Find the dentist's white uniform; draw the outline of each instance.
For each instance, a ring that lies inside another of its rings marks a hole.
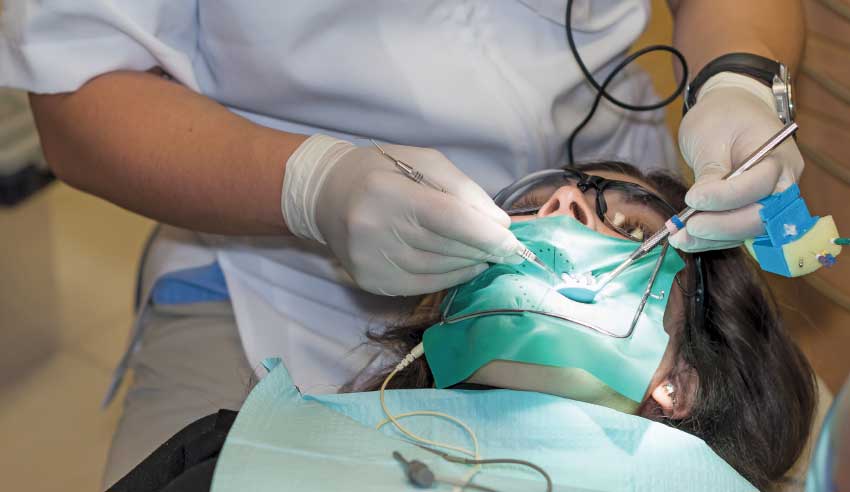
[[[526,173],[562,164],[566,138],[590,108],[593,92],[584,81],[564,38],[565,0],[372,0],[368,1],[338,0],[283,2],[272,0],[60,0],[44,1],[6,0],[0,33],[0,84],[42,93],[71,92],[93,77],[114,70],[146,70],[158,65],[182,84],[221,103],[254,122],[290,132],[312,134],[317,132],[360,143],[364,137],[441,150],[453,163],[491,193]],[[143,272],[142,301],[158,277],[167,272],[218,262],[224,272],[239,335],[227,342],[246,353],[241,365],[255,369],[266,356],[282,356],[296,384],[305,392],[330,392],[349,379],[374,355],[369,350],[351,351],[363,341],[363,331],[386,315],[398,312],[399,302],[359,292],[322,246],[294,238],[275,239],[229,238],[166,228],[150,249]],[[660,112],[622,117],[622,112],[604,103],[576,144],[578,159],[611,158],[632,162],[643,168],[676,169],[674,151]],[[600,81],[642,31],[649,15],[649,0],[576,0],[573,18],[575,38],[584,61]],[[149,441],[157,444],[200,414],[171,416],[173,423],[157,428],[158,413],[145,410],[145,396],[131,392],[126,405],[140,415],[135,423],[125,414],[124,426],[148,429]],[[609,90],[621,99],[640,104],[656,99],[647,76],[633,67]],[[122,475],[137,457],[113,458],[107,483]],[[138,354],[153,350],[158,344],[139,336]],[[191,361],[191,351],[184,351],[186,367],[202,367],[203,361]],[[192,339],[198,346],[226,342]],[[138,459],[151,450],[140,446]],[[231,370],[224,362],[217,370]]]

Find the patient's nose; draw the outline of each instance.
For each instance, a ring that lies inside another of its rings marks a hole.
[[[588,196],[596,196],[591,192],[586,194],[574,185],[567,185],[557,189],[540,209],[538,213],[538,217],[565,215],[572,217],[591,229],[596,229],[598,220],[595,211],[595,203],[591,203]]]

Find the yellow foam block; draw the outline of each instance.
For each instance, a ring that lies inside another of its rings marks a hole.
[[[840,253],[843,247],[832,243],[832,239],[840,237],[832,216],[825,216],[820,218],[812,228],[806,234],[796,241],[783,245],[782,250],[791,277],[796,277],[812,273],[823,266],[817,259],[817,255],[830,254],[837,257]],[[746,240],[745,245],[750,254],[755,257],[752,245],[754,240]]]
[[[810,230],[801,238],[782,247],[782,251],[785,255],[785,260],[793,278],[811,273],[823,266],[817,259],[818,255],[829,253],[833,256],[838,256],[841,251],[841,246],[832,243],[832,240],[838,237],[838,230],[831,215],[820,218]]]

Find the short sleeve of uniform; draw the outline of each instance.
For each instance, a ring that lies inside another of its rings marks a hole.
[[[199,90],[191,66],[197,50],[197,0],[6,0],[0,3],[3,9],[0,19],[0,86],[12,87],[39,93],[72,92],[97,75],[117,70],[147,70],[158,65],[189,88]]]

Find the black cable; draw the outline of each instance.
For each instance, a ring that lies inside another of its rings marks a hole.
[[[540,473],[546,481],[547,485],[546,492],[552,492],[553,485],[550,475],[541,467],[528,461],[516,459],[475,459],[460,457],[432,448],[422,445],[414,443],[418,447],[435,454],[450,462],[465,464],[476,464],[480,465],[489,464],[515,464],[529,467]]]
[[[633,111],[647,111],[659,109],[673,102],[685,89],[688,78],[688,66],[683,54],[674,47],[666,45],[653,45],[643,48],[628,56],[615,67],[606,78],[601,85],[598,84],[584,63],[578,51],[573,37],[571,21],[572,15],[573,0],[567,0],[565,19],[565,27],[567,40],[571,51],[577,63],[585,78],[597,92],[590,110],[585,118],[573,131],[570,135],[567,142],[567,152],[570,166],[575,164],[573,147],[575,139],[589,122],[595,113],[602,98],[621,108]],[[638,58],[648,53],[665,50],[677,58],[682,66],[682,77],[676,90],[669,96],[660,101],[644,105],[636,105],[620,101],[607,92],[606,88],[611,82],[625,67]]]
[[[449,455],[446,458],[447,460],[465,464],[477,464],[481,465],[488,464],[515,464],[529,467],[540,473],[546,481],[547,485],[546,492],[552,492],[553,488],[553,484],[551,479],[547,472],[541,467],[533,463],[524,460],[514,459],[485,459],[479,460],[457,457]]]
[[[573,37],[571,24],[573,0],[567,0],[565,23],[567,39],[571,51],[584,76],[597,92],[591,108],[584,120],[575,128],[568,139],[567,146],[569,164],[574,164],[573,151],[573,146],[575,138],[588,123],[597,109],[600,102],[603,97],[616,106],[633,111],[648,111],[658,109],[671,103],[684,91],[688,77],[687,64],[683,55],[672,46],[662,45],[653,45],[643,48],[628,56],[615,67],[603,82],[601,86],[597,83],[585,65],[578,52]],[[682,79],[673,94],[658,102],[645,105],[635,105],[618,100],[605,91],[607,87],[616,76],[628,65],[641,56],[654,51],[667,51],[674,55],[682,65],[683,73]],[[451,462],[467,464],[515,464],[529,467],[540,473],[545,478],[547,485],[547,492],[551,492],[553,485],[550,475],[541,467],[528,461],[515,459],[485,459],[479,460],[459,457],[428,447],[416,444],[423,449],[438,455]]]

